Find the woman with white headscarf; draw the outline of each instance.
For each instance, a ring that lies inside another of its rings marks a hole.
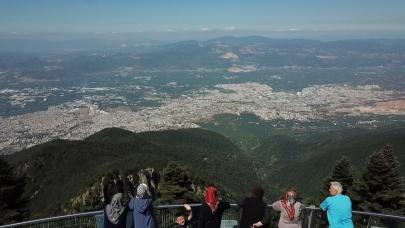
[[[134,224],[136,228],[157,228],[156,223],[154,217],[153,209],[152,200],[149,195],[148,190],[148,186],[145,184],[140,184],[137,188],[137,189],[136,197],[134,199],[132,195],[129,196],[132,198],[129,204],[129,210],[133,210],[133,214]]]
[[[104,227],[107,228],[125,228],[126,226],[126,221],[127,209],[128,209],[124,202],[122,193],[116,193],[112,198],[110,203],[106,205],[104,212]]]

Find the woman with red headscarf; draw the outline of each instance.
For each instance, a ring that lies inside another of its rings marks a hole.
[[[281,200],[278,201],[272,204],[273,209],[281,212],[278,227],[281,228],[301,228],[302,226],[301,222],[300,217],[301,212],[304,207],[303,203],[297,202],[298,195],[297,191],[293,188],[289,188],[284,194]]]
[[[227,202],[218,201],[216,188],[213,186],[208,186],[206,189],[204,197],[204,202],[202,205],[200,213],[199,218],[198,228],[220,228],[223,211],[229,208],[230,208],[230,204]]]

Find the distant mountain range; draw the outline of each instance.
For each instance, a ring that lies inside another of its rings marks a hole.
[[[298,39],[273,39],[259,36],[239,37],[228,36],[204,41],[193,40],[170,43],[149,42],[130,40],[73,40],[69,41],[21,40],[0,40],[0,84],[5,87],[56,85],[79,85],[90,82],[111,86],[112,83],[128,80],[145,75],[160,78],[157,80],[182,80],[188,77],[199,77],[198,82],[219,83],[231,79],[234,83],[248,80],[271,83],[276,87],[291,89],[302,88],[302,85],[347,83],[366,84],[376,84],[389,89],[400,90],[404,88],[403,72],[405,63],[405,39],[371,39],[328,41],[321,41]],[[195,84],[187,81],[188,85]]]
[[[400,66],[405,63],[405,39],[362,39],[356,40],[322,41],[298,39],[275,39],[259,36],[236,37],[226,36],[204,41],[198,41],[192,40],[166,44],[154,41],[120,40],[83,39],[77,40],[53,40],[55,41],[20,39],[2,39],[0,43],[0,53],[52,53],[59,54],[92,52],[111,53],[106,58],[113,60],[122,53],[130,53],[137,56],[127,56],[127,61],[141,68],[172,68],[176,69],[206,67],[206,68],[229,67],[235,64],[253,64],[260,67],[269,66],[282,66],[289,65],[312,67],[356,67],[390,65]],[[232,52],[236,58],[228,59],[222,55],[228,52]],[[108,66],[117,67],[113,63]],[[82,62],[83,66],[88,63]]]
[[[271,67],[290,66],[313,67],[368,67],[386,65],[392,65],[399,66],[404,63],[405,40],[353,40],[331,41],[327,42],[310,40],[294,39],[274,39],[257,36],[249,37],[224,37],[200,42],[198,41],[184,41],[160,46],[154,50],[140,54],[139,65],[148,68],[154,67],[157,68],[163,67],[168,68],[192,68],[203,67],[208,68],[225,67],[229,67],[233,65],[254,65],[257,67]],[[226,58],[225,53],[232,53],[234,58]]]

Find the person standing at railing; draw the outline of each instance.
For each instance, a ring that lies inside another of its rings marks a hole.
[[[190,205],[186,204],[183,205],[186,211],[187,212],[183,212],[183,211],[176,214],[176,223],[175,227],[178,228],[188,228],[192,227],[190,225],[191,220],[193,217],[192,209],[191,209]]]
[[[126,217],[128,209],[128,206],[124,203],[123,194],[121,193],[116,193],[112,198],[110,203],[106,205],[105,209],[104,210],[104,228],[125,228],[126,226]]]
[[[283,195],[282,199],[273,203],[272,206],[273,210],[280,211],[280,217],[278,225],[279,228],[301,228],[302,226],[301,220],[300,217],[302,211],[305,207],[303,204],[297,201],[298,197],[298,193],[295,188],[289,188]],[[255,223],[253,227],[258,227]]]
[[[267,205],[263,200],[264,190],[259,186],[255,186],[251,191],[248,197],[245,198],[242,202],[237,204],[242,208],[242,214],[239,228],[251,228],[254,224],[258,227],[260,226],[267,227],[270,219],[270,211]]]
[[[135,228],[156,228],[157,226],[155,220],[152,202],[152,200],[148,192],[148,186],[145,184],[140,184],[137,188],[137,193],[135,199],[130,193],[131,200],[129,204],[129,209],[134,211],[133,212],[133,216]]]
[[[342,185],[338,182],[330,182],[330,186],[329,190],[330,196],[325,199],[320,205],[320,207],[323,211],[327,211],[327,216],[329,224],[329,228],[353,228],[354,226],[352,220],[352,205],[351,201],[349,197],[341,194],[343,190]]]
[[[206,188],[204,199],[204,202],[201,207],[199,218],[198,228],[220,228],[223,213],[225,210],[230,208],[230,206],[229,202],[218,201],[216,188],[211,185]]]

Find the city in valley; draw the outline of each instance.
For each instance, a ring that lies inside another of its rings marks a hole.
[[[169,43],[152,43],[118,40],[90,47],[88,43],[79,41],[75,45],[79,48],[71,51],[69,41],[59,41],[51,49],[39,50],[37,41],[13,41],[7,48],[14,48],[21,51],[0,53],[0,154],[8,154],[55,139],[82,139],[105,128],[117,127],[139,132],[169,129],[204,127],[217,123],[216,118],[223,114],[240,115],[251,114],[267,125],[305,130],[309,128],[314,129],[339,127],[347,128],[366,127],[376,128],[385,125],[396,125],[404,123],[405,115],[405,55],[400,47],[405,44],[403,40],[355,40],[327,41],[275,39],[257,36],[247,37],[223,37],[202,41],[185,41]],[[25,45],[25,50],[19,50],[20,42]]]
[[[392,117],[405,115],[405,93],[382,89],[376,85],[355,86],[330,84],[307,87],[297,92],[274,91],[270,85],[249,82],[238,84],[217,84],[211,89],[203,89],[195,91],[191,94],[178,96],[177,98],[165,98],[154,93],[143,99],[152,99],[161,105],[140,108],[136,110],[129,109],[125,104],[126,97],[110,96],[88,95],[81,99],[49,107],[46,110],[0,118],[0,151],[4,154],[10,153],[58,138],[67,139],[83,139],[92,134],[108,127],[117,127],[126,129],[136,132],[150,131],[168,129],[191,128],[199,127],[199,123],[211,121],[215,115],[224,113],[238,115],[245,113],[251,113],[266,121],[277,120],[289,120],[299,122],[310,122],[320,120],[328,120],[333,122],[340,116],[383,116]],[[2,90],[0,93],[9,95],[11,103],[16,106],[22,106],[39,96],[11,90]],[[99,108],[109,102],[113,103],[118,100],[122,101],[118,106],[107,108]],[[104,91],[108,92],[109,88],[82,88],[82,90],[93,91]],[[41,92],[49,95],[56,89]],[[373,124],[377,124],[374,120]]]

